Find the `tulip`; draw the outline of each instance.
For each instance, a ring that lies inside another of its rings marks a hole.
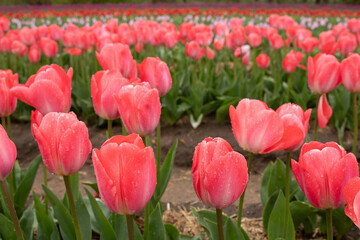
[[[17,56],[21,57],[25,56],[26,53],[28,49],[27,49],[26,45],[25,45],[21,42],[17,40],[15,40],[15,41],[11,43],[11,52]]]
[[[204,53],[200,47],[200,44],[196,41],[190,41],[192,42],[187,42],[185,46],[185,51],[187,56],[194,59],[195,60],[200,60],[204,55]]]
[[[10,93],[10,89],[18,84],[18,74],[13,74],[11,70],[0,70],[0,117],[7,117],[9,116],[15,111],[17,103],[17,99],[15,95],[11,92]]]
[[[267,54],[263,53],[261,54],[259,54],[256,58],[256,64],[257,64],[259,68],[264,69],[268,68],[270,64],[270,58]]]
[[[116,101],[118,105],[118,109],[120,113],[120,116],[126,129],[130,133],[136,133],[142,136],[146,136],[152,133],[156,127],[159,121],[161,112],[161,107],[159,95],[157,90],[152,88],[149,83],[145,82],[134,82],[121,88],[118,94],[114,95]]]
[[[303,60],[303,56],[301,52],[296,52],[293,50],[291,50],[285,57],[283,60],[282,64],[283,68],[286,73],[293,73],[295,70],[297,65]]]
[[[0,28],[5,32],[7,32],[9,30],[10,26],[10,22],[8,18],[4,16],[0,16]]]
[[[261,45],[261,41],[262,41],[261,35],[260,35],[256,33],[250,33],[248,37],[248,41],[251,47],[257,47]]]
[[[221,138],[207,138],[197,145],[194,152],[192,169],[193,181],[193,185],[198,198],[205,204],[219,209],[223,209],[231,205],[240,197],[244,190],[248,180],[247,165],[245,158],[240,153],[233,151],[233,150],[228,142]]]
[[[41,55],[40,51],[37,46],[36,44],[32,46],[31,46],[29,51],[28,52],[28,58],[31,63],[38,63],[40,61]]]
[[[116,92],[117,94],[123,86],[129,83],[127,79],[122,76],[120,72],[107,70],[105,71],[99,71],[92,76],[91,83],[91,95],[93,102],[94,109],[97,115],[104,119],[109,120],[114,120],[120,117],[120,113],[119,112],[113,96]]]
[[[239,47],[240,47],[245,44],[246,40],[246,34],[245,29],[241,26],[232,30],[232,32],[226,36],[225,40],[225,44],[229,50],[234,50]]]
[[[132,56],[131,52],[128,45],[126,45],[119,43],[114,44],[108,44],[101,49],[100,53],[96,52],[96,56],[101,66],[105,70],[119,71],[123,76],[130,79],[136,77],[137,74],[136,69],[136,63]]]
[[[178,33],[179,32],[172,32],[166,33],[164,37],[164,42],[165,46],[169,49],[173,49],[177,44],[179,38]]]
[[[218,22],[220,23],[216,23],[214,27],[214,31],[216,35],[221,37],[222,36],[227,36],[225,35],[229,34],[229,28],[227,23],[225,22]]]
[[[319,40],[317,38],[313,37],[308,37],[304,39],[300,42],[300,47],[304,52],[308,54],[312,53],[317,46],[318,46],[319,42]]]
[[[304,134],[302,130],[296,131],[292,134],[288,133],[286,126],[291,124],[290,121],[296,122],[298,117],[295,114],[289,118],[285,117],[284,119],[276,112],[268,107],[263,101],[248,99],[245,98],[239,102],[235,110],[234,106],[230,106],[230,116],[233,132],[238,143],[244,150],[254,153],[266,153],[290,148],[304,140]],[[302,128],[305,126],[298,125]]]
[[[221,51],[224,45],[224,41],[223,39],[219,39],[215,38],[214,43],[214,50],[218,52]]]
[[[343,190],[344,197],[347,204],[347,205],[344,210],[346,215],[351,219],[358,228],[360,228],[360,180],[359,176],[354,178],[348,181]]]
[[[192,169],[193,181],[193,186],[198,197],[205,205],[216,207],[219,239],[223,239],[222,216],[222,210],[235,202],[244,192],[248,179],[248,170],[246,160],[240,153],[233,151],[233,150],[228,142],[221,138],[207,138],[197,145],[194,152]]]
[[[99,150],[94,148],[92,156],[95,172],[101,198],[107,207],[114,213],[127,215],[127,219],[129,239],[134,239],[133,234],[134,234],[132,226],[133,218],[131,215],[140,211],[144,208],[151,198],[155,189],[156,183],[156,169],[154,155],[152,148],[145,146],[140,136],[136,134],[132,134],[127,136],[115,136],[106,141]],[[145,215],[145,229],[148,229],[149,212],[146,206]]]
[[[38,45],[39,47],[46,57],[50,58],[54,58],[56,55],[58,51],[58,46],[57,42],[49,38],[42,38],[38,41]]]
[[[136,134],[132,134],[127,136],[115,136],[106,141],[99,150],[94,148],[92,158],[101,197],[107,207],[113,212],[120,214],[131,215],[142,210],[150,199],[154,191],[156,183],[156,169],[153,150],[150,146],[146,148],[140,136]],[[118,169],[115,171],[112,169]]]
[[[340,64],[336,58],[332,55],[328,55],[321,53],[323,54],[318,54],[313,58],[309,57],[307,66],[308,70],[308,83],[310,90],[314,93],[322,95],[331,91],[339,85],[341,81],[340,70]],[[321,96],[323,97],[319,98],[318,105],[321,112],[316,115],[320,116],[319,121],[315,121],[315,126],[314,139],[317,140],[317,125],[325,126],[332,113],[331,108],[326,100],[326,96]],[[319,106],[321,102],[322,106]]]
[[[342,56],[346,56],[351,52],[352,52],[356,49],[357,45],[357,43],[355,35],[349,33],[340,36],[337,43],[338,43],[338,47],[339,51]]]
[[[74,113],[62,113],[52,112],[47,114],[41,119],[41,117],[37,116],[37,120],[32,122],[32,131],[37,142],[45,164],[48,170],[53,173],[64,176],[68,176],[76,173],[84,164],[91,149],[91,143],[89,139],[88,130],[84,122],[78,120]]]
[[[29,29],[31,28],[24,26],[19,32],[19,37],[20,39],[25,45],[30,46],[34,44],[36,40],[35,35],[35,31],[33,29]]]
[[[13,168],[16,159],[17,153],[16,147],[14,143],[10,140],[4,128],[0,124],[0,147],[1,155],[0,160],[1,164],[0,173],[0,184],[4,198],[6,202],[15,230],[18,239],[23,240],[23,234],[19,222],[12,200],[13,195],[11,195],[7,184],[6,179],[11,172]]]
[[[16,159],[17,153],[16,147],[14,143],[10,140],[5,130],[1,124],[0,126],[0,146],[1,156],[0,160],[1,164],[0,173],[0,181],[5,181],[8,176],[11,172],[13,168]]]
[[[139,63],[138,66],[139,76],[142,82],[147,82],[150,84],[152,88],[156,88],[158,91],[160,96],[163,96],[171,89],[172,81],[169,69],[166,63],[162,61],[158,58],[150,57],[145,58],[140,65]]]
[[[277,50],[283,47],[284,43],[283,39],[282,38],[279,34],[275,33],[277,34],[272,34],[268,39],[270,43],[270,45],[273,49]]]
[[[357,96],[360,91],[360,55],[356,54],[352,54],[352,55],[343,60],[340,65],[340,69],[342,82],[343,86],[349,91],[353,93],[353,107],[354,129],[354,137],[352,153],[356,154],[357,143],[358,137],[358,113]]]
[[[49,112],[69,112],[71,105],[71,84],[73,72],[73,68],[69,68],[67,73],[59,66],[55,64],[50,65],[46,65],[40,68],[36,74],[32,75],[24,85],[19,84],[19,85],[12,88],[10,92],[14,94],[17,98],[26,103],[32,106],[37,109],[44,115]]]
[[[234,17],[230,19],[230,28],[233,30],[237,28],[242,26],[242,21],[241,19],[237,17]]]
[[[357,19],[353,18],[349,20],[348,19],[347,26],[350,31],[350,32],[355,33],[360,32],[360,21]]]
[[[343,195],[344,186],[351,179],[359,176],[359,167],[355,155],[351,153],[347,154],[345,150],[341,146],[334,142],[329,142],[324,144],[319,142],[311,142],[303,145],[300,153],[299,162],[292,160],[292,166],[294,175],[300,187],[311,204],[317,208],[326,210],[328,229],[328,239],[332,239],[331,209],[335,209],[341,207],[345,204],[345,199]]]

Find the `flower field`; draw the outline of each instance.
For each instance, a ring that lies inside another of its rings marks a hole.
[[[1,155],[0,180],[2,192],[0,200],[0,236],[4,239],[92,239],[98,236],[103,239],[257,239],[247,231],[242,218],[255,203],[262,217],[263,235],[270,239],[307,239],[316,233],[326,239],[359,237],[360,217],[360,187],[358,157],[358,118],[360,83],[360,6],[337,5],[333,8],[310,5],[245,4],[181,5],[171,4],[149,5],[66,5],[38,7],[0,7],[0,130]],[[166,221],[167,205],[183,197],[203,202],[198,206],[186,206],[201,231],[189,233]],[[185,181],[174,187],[176,177]],[[64,186],[60,192],[58,186]]]

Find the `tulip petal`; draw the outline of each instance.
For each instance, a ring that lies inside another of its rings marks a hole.
[[[246,186],[248,180],[247,165],[245,158],[239,153],[235,152],[231,152],[224,156],[215,157],[211,163],[206,167],[205,179],[203,179],[205,188],[206,188],[209,196],[208,198],[213,206],[219,209],[223,209],[229,206],[233,203],[240,197],[244,190]]]
[[[329,120],[332,115],[332,111],[331,107],[328,102],[324,93],[320,98],[317,110],[317,114],[319,127],[324,128],[325,128]]]
[[[5,180],[7,176],[11,173],[13,167],[16,159],[17,152],[15,144],[10,140],[6,132],[2,126],[0,126],[0,158],[1,162],[0,173],[0,180],[3,181]]]

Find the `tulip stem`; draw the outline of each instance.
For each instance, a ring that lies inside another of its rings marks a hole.
[[[240,198],[238,210],[238,220],[237,224],[239,228],[241,225],[242,213],[244,200],[246,189],[248,187],[245,187],[244,191]],[[250,178],[252,165],[254,153],[250,152],[249,159],[247,163],[248,171],[248,176],[249,174],[248,182]]]
[[[125,136],[127,135],[127,132],[124,124],[122,120],[121,119],[122,129],[122,135]]]
[[[319,104],[320,96],[319,94],[317,97],[316,109],[315,114],[315,120],[314,135],[314,141],[317,141],[317,136],[318,124],[317,113]]]
[[[260,79],[261,83],[260,90],[259,98],[262,102],[264,99],[264,80],[265,70],[263,69],[261,69],[261,81]]]
[[[160,186],[159,188],[160,180],[160,175],[161,153],[161,129],[160,120],[157,126],[157,152],[156,165],[157,183],[157,194],[160,198]]]
[[[326,214],[327,230],[327,240],[333,240],[333,236],[332,221],[332,209],[326,209]]]
[[[81,240],[81,235],[79,223],[77,215],[76,210],[75,204],[71,187],[70,178],[69,176],[63,176],[63,177],[65,184],[66,190],[68,197],[71,214],[73,218],[75,230],[77,240]]]
[[[224,240],[223,226],[222,215],[222,209],[218,209],[216,208],[217,221],[218,231],[219,240]]]
[[[358,114],[357,97],[357,93],[353,93],[353,110],[354,128],[354,135],[353,144],[352,153],[355,154],[356,154],[357,147],[358,135]]]
[[[135,239],[134,232],[133,217],[132,215],[126,215],[127,225],[129,240],[133,240]]]
[[[48,187],[47,176],[47,169],[44,163],[45,162],[42,162],[43,170],[44,184],[47,188]],[[48,213],[48,199],[46,193],[44,199],[45,205],[45,209],[47,215]]]
[[[285,192],[285,200],[286,198],[285,207],[285,221],[284,232],[284,236],[287,236],[288,220],[289,214],[288,216],[290,209],[289,210],[290,196],[290,183],[291,179],[290,172],[291,154],[291,152],[287,152],[286,169],[286,173]]]
[[[1,123],[5,131],[6,131],[7,127],[6,126],[6,118],[5,117],[1,117]]]
[[[108,128],[107,132],[108,134],[107,133],[108,136],[106,137],[111,138],[112,136],[112,123],[113,121],[112,120],[108,120]]]
[[[150,218],[149,220],[150,212],[150,203],[149,201],[145,207],[144,220],[144,239],[147,239],[148,238],[149,230],[149,222]],[[148,137],[146,136],[141,138],[143,139],[141,140],[143,140],[145,146],[147,146],[146,141]]]
[[[10,116],[7,116],[7,128],[8,132],[7,132],[10,139],[11,140],[12,140],[12,136],[11,121]]]
[[[0,181],[1,186],[4,196],[5,200],[11,216],[17,237],[18,240],[24,240],[23,235],[19,222],[14,206],[12,200],[8,187],[5,181]]]
[[[292,94],[290,94],[293,87],[293,73],[290,73],[289,76],[288,81],[287,96],[287,102],[290,102],[290,95]]]

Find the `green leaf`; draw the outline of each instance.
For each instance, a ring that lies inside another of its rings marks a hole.
[[[224,230],[224,239],[229,240],[236,239],[243,240],[244,238],[241,231],[235,223],[229,218],[228,217],[223,226]]]
[[[107,219],[99,206],[97,202],[89,191],[85,188],[86,193],[90,202],[93,213],[97,221],[100,231],[100,235],[101,235],[103,239],[111,240],[113,239],[115,240],[116,238],[115,232],[114,231],[111,225]]]
[[[27,199],[33,185],[40,162],[41,164],[42,158],[40,154],[31,162],[25,173],[25,175],[22,179],[14,194],[14,205],[17,212],[18,217],[22,216]]]
[[[282,192],[283,191],[280,191],[269,219],[269,225],[268,223],[267,233],[269,240],[282,239],[286,239],[288,240],[295,239],[295,230],[294,226],[289,209],[286,209],[285,204],[285,198]],[[288,223],[286,233],[284,228],[285,224],[285,216],[286,210],[288,213],[288,217],[287,221]]]
[[[126,217],[127,216],[123,215],[116,214],[116,223],[115,228],[117,239],[128,240],[128,233]],[[135,239],[137,240],[141,240],[143,239],[140,231],[134,219],[134,229]]]
[[[92,209],[92,207],[89,198],[85,197],[87,198],[84,198],[84,202],[88,210],[90,217],[90,219],[93,230],[94,231],[99,234],[101,233],[101,227],[96,218]],[[110,210],[108,209],[102,201],[101,199],[97,198],[95,198],[95,200],[100,208],[103,214],[105,215],[106,219],[110,219],[109,218],[111,214]]]
[[[166,239],[166,233],[164,225],[162,220],[162,216],[160,207],[160,203],[159,203],[150,215],[149,228],[149,234],[146,239],[149,240]]]
[[[165,159],[160,171],[160,174],[158,186],[160,187],[160,193],[158,197],[157,193],[156,191],[154,195],[156,203],[157,202],[159,202],[166,189],[167,186],[170,179],[173,168],[174,161],[178,144],[178,140],[176,140],[171,147],[168,152]]]
[[[38,197],[34,192],[33,194],[34,202],[35,206],[37,222],[38,224],[38,234],[41,230],[41,234],[47,239],[60,239],[59,234],[57,228],[55,224],[49,217],[46,213],[45,208],[41,203]]]
[[[81,183],[90,187],[99,195],[99,191],[97,182],[92,182],[86,181]]]
[[[268,191],[268,187],[269,183],[270,173],[272,172],[273,164],[274,166],[273,162],[270,162],[264,171],[263,174],[261,182],[261,188],[260,192],[262,205],[264,208],[269,198]]]
[[[4,215],[0,213],[0,233],[3,239],[10,240],[16,240],[17,238],[12,221],[9,219]]]
[[[197,236],[191,237],[193,236],[181,235],[180,238],[182,240],[203,240],[205,237],[206,236],[202,233]]]
[[[32,240],[33,238],[33,233],[34,217],[35,217],[33,205],[29,207],[28,207],[24,212],[21,219],[20,218],[20,223],[21,229],[22,229],[24,234],[24,238],[27,240]]]
[[[277,158],[273,166],[272,170],[270,174],[268,188],[268,196],[270,196],[272,195],[284,187],[286,182],[286,167],[284,163],[278,158]]]
[[[307,220],[308,216],[312,214],[317,215],[314,213],[316,210],[314,207],[307,203],[297,201],[293,201],[291,202],[290,203],[290,210],[294,224],[295,228],[299,227],[300,224]]]
[[[91,240],[92,236],[92,232],[91,225],[90,216],[85,204],[82,196],[79,193],[78,198],[78,199],[75,204],[76,204],[76,211],[78,216],[81,234],[83,240],[87,240],[85,239]]]
[[[335,209],[333,210],[332,217],[333,221],[333,225],[337,233],[337,239],[341,239],[343,235],[345,235],[350,229],[353,225],[353,223],[351,219],[346,216],[344,211],[344,207],[340,207],[342,208]]]
[[[73,220],[68,210],[64,205],[56,196],[51,190],[46,187],[46,186],[42,185],[43,188],[47,196],[53,207],[55,215],[55,218],[58,220],[63,238],[70,239],[76,239],[75,230]]]
[[[269,220],[271,214],[276,201],[278,196],[278,193],[274,193],[268,200],[265,205],[263,212],[263,217],[262,215],[263,223],[263,224],[265,231],[267,231]]]
[[[174,225],[170,224],[164,224],[165,230],[166,230],[167,240],[180,240],[180,234],[178,230]]]

